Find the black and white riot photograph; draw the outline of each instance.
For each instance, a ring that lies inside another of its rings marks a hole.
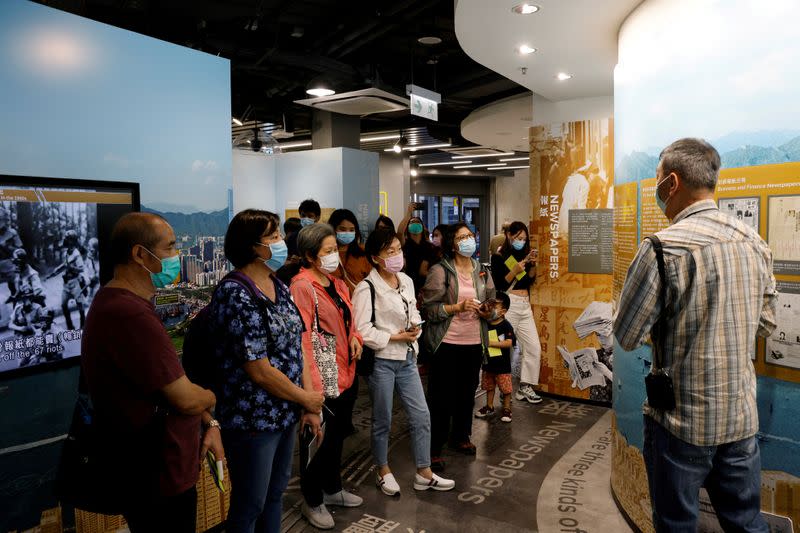
[[[99,268],[99,245],[97,237],[97,205],[92,203],[18,201],[20,202],[0,202],[0,372],[52,362],[79,355],[81,332],[89,306],[100,285]]]

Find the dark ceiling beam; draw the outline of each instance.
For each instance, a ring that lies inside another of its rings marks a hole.
[[[392,22],[387,24],[381,28],[368,34],[353,42],[343,49],[333,55],[337,58],[342,58],[374,41],[385,34],[401,25],[406,24],[408,20],[431,8],[431,4],[427,2],[423,2],[423,4],[411,10],[406,12],[400,17],[394,18]],[[413,5],[415,2],[411,2]]]
[[[345,76],[360,76],[360,74],[354,66],[336,60],[329,57],[302,54],[279,50],[275,48],[271,48],[260,57],[255,63],[250,65],[232,64],[232,69],[237,70],[256,71],[271,68],[263,63],[285,65],[323,73],[334,73]]]

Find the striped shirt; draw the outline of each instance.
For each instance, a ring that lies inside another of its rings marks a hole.
[[[663,365],[672,378],[676,396],[676,408],[671,411],[656,410],[644,403],[644,412],[680,439],[698,446],[712,446],[736,441],[754,435],[758,429],[755,371],[751,359],[754,355],[756,335],[767,336],[774,330],[777,295],[770,248],[752,228],[719,211],[713,200],[704,200],[692,204],[675,217],[672,225],[656,234],[663,244],[667,285],[667,320],[663,329]],[[661,313],[664,303],[660,301],[660,284],[656,256],[650,241],[645,239],[628,271],[614,325],[615,336],[622,348],[629,351],[640,345]]]

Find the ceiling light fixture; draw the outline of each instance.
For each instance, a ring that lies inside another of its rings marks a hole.
[[[332,88],[330,83],[323,79],[318,78],[311,81],[307,87],[306,92],[307,94],[318,97],[331,96],[337,92]]]
[[[407,151],[415,151],[428,149],[441,148],[445,148],[453,145],[450,143],[439,143],[437,144],[423,145],[419,145],[411,146],[404,149]]]
[[[446,148],[453,145],[450,143],[438,143],[440,144],[420,145],[413,145],[402,147],[400,147],[396,144],[391,148],[384,149],[385,152],[389,152],[393,151],[397,153],[401,151],[415,152],[416,151],[429,149]]]
[[[463,165],[455,166],[452,168],[457,169],[471,168],[492,167],[505,166],[505,164],[492,163],[490,164],[483,164]]]
[[[496,152],[498,153],[487,154],[465,155],[460,155],[452,156],[452,159],[465,159],[474,158],[493,157],[500,156],[515,155],[515,152]]]
[[[499,161],[503,162],[520,161],[528,161],[530,157],[516,157],[512,158],[508,158],[500,159]]]
[[[519,169],[530,168],[529,165],[524,165],[520,166],[498,166],[490,167],[486,170],[500,170]]]
[[[518,50],[520,54],[526,55],[531,54],[537,51],[537,49],[529,46],[530,45],[523,44],[518,47]]]
[[[420,44],[427,45],[437,45],[441,43],[442,39],[436,36],[424,36],[417,39]]]
[[[446,162],[426,163],[419,164],[418,166],[422,167],[437,166],[448,166],[458,164],[465,164],[472,163],[471,159],[464,161],[460,161],[456,162],[450,161]]]
[[[416,177],[418,175],[418,171],[416,169],[412,169],[410,172],[410,174],[412,177]]]
[[[396,152],[394,153],[399,153],[405,148],[408,143],[406,137],[401,134],[399,138],[392,148],[385,151],[388,151],[390,150]]]
[[[568,80],[572,78],[572,75],[563,72],[559,72],[556,77],[559,81],[563,81]]]
[[[297,142],[282,143],[278,145],[283,149],[296,148],[312,146],[312,141],[299,141]]]
[[[539,11],[540,7],[536,5],[525,3],[515,6],[510,10],[517,14],[526,15],[535,13]]]
[[[232,117],[232,123],[236,125],[237,126],[243,126],[243,125],[242,121],[234,117]]]
[[[397,134],[391,134],[372,137],[361,137],[360,142],[364,143],[381,141],[399,139],[400,135],[399,133]]]

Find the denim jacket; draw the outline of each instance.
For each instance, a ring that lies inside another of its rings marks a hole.
[[[449,258],[444,258],[437,264],[431,267],[421,292],[422,308],[423,315],[426,320],[424,340],[425,348],[431,353],[435,353],[449,329],[453,316],[446,312],[444,306],[458,303],[458,295],[459,291],[458,278],[453,259]],[[476,292],[476,298],[481,301],[495,296],[495,290],[493,280],[487,271],[475,259],[471,259],[473,266],[473,282]],[[481,319],[481,342],[485,358],[488,353],[488,326],[486,321]]]

